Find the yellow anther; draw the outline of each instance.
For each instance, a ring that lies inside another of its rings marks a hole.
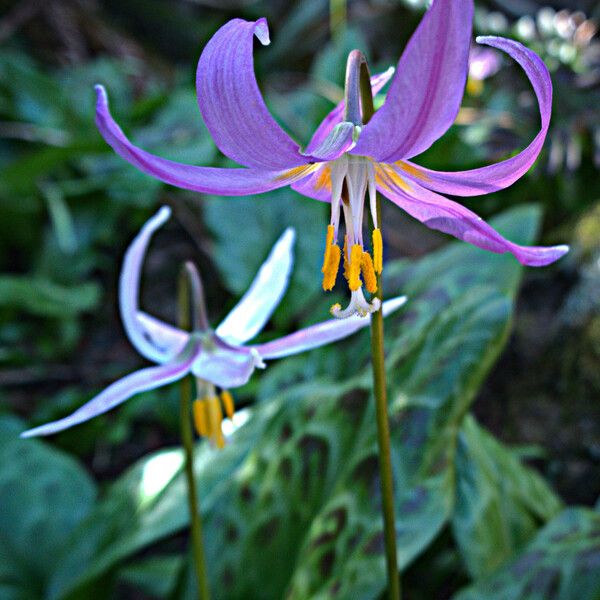
[[[223,448],[225,444],[221,426],[223,415],[220,402],[218,397],[214,396],[208,400],[208,418],[211,438],[218,448]]]
[[[322,286],[325,291],[330,291],[334,287],[339,267],[341,250],[337,244],[334,244],[329,247],[328,262],[326,269],[322,272],[324,273]]]
[[[205,399],[199,399],[194,401],[192,408],[193,412],[193,418],[196,431],[201,436],[205,437],[209,435],[209,429],[207,417],[206,408],[207,408]]]
[[[323,263],[322,269],[322,273],[326,273],[329,265],[331,248],[334,240],[334,226],[330,224],[327,229],[324,258]]]
[[[373,262],[374,270],[378,275],[382,273],[383,265],[383,248],[381,231],[379,228],[375,228],[372,233],[373,257]]]
[[[221,394],[221,401],[225,410],[225,412],[229,419],[232,419],[234,414],[234,401],[232,396],[230,392],[224,389]]]
[[[349,277],[349,272],[348,249],[348,237],[346,234],[344,238],[343,255],[343,274],[346,280],[348,281]]]
[[[330,313],[334,316],[336,312],[340,311],[342,307],[341,306],[339,303],[336,303],[332,305],[330,309]]]
[[[361,270],[366,290],[370,293],[375,293],[377,290],[377,279],[374,268],[372,259],[368,252],[363,252],[361,260]]]
[[[466,90],[469,95],[474,96],[480,96],[483,91],[484,87],[484,83],[481,79],[477,79],[473,77],[468,77],[466,86]]]
[[[357,291],[361,286],[360,274],[361,270],[361,264],[363,249],[360,244],[353,244],[351,251],[350,262],[348,270],[348,284],[351,291]]]

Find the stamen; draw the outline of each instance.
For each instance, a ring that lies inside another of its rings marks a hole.
[[[222,403],[228,418],[232,419],[234,415],[234,401],[232,396],[230,392],[224,389],[221,393],[221,401]]]
[[[361,270],[367,291],[374,294],[377,290],[377,279],[374,268],[372,259],[368,252],[363,252],[361,260]]]
[[[375,228],[372,233],[373,258],[374,268],[375,272],[379,275],[382,273],[383,265],[383,256],[382,237],[380,228]]]
[[[329,252],[326,254],[328,262],[323,273],[324,273],[322,286],[325,291],[331,291],[335,284],[339,267],[341,250],[337,244],[334,244],[329,247]]]
[[[360,273],[361,269],[361,262],[363,250],[362,246],[359,244],[354,244],[351,250],[351,254],[349,264],[349,270],[348,283],[350,290],[354,292],[361,287]]]
[[[224,437],[222,432],[221,425],[223,419],[223,415],[220,402],[218,397],[214,396],[209,398],[207,402],[209,427],[210,427],[210,436],[212,440],[218,448],[223,448],[225,444]]]
[[[198,434],[203,437],[209,437],[209,429],[206,411],[206,399],[198,399],[194,401],[192,407],[193,413],[193,417],[195,428]]]
[[[344,238],[343,255],[343,266],[344,270],[343,273],[344,277],[348,282],[349,278],[349,271],[348,248],[348,237],[346,234]]]
[[[330,250],[333,243],[334,237],[334,227],[331,223],[327,228],[324,257],[322,269],[322,273],[326,273],[329,263]]]

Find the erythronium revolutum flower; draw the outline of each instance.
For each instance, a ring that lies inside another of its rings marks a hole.
[[[144,226],[127,250],[120,278],[119,295],[121,317],[128,337],[139,353],[159,365],[137,371],[119,380],[67,417],[24,432],[21,437],[52,434],[88,420],[113,408],[136,394],[172,383],[191,373],[196,379],[199,400],[194,403],[194,418],[199,433],[211,438],[219,446],[224,445],[221,430],[222,411],[221,404],[230,417],[233,412],[233,402],[228,389],[246,384],[256,367],[265,368],[263,360],[284,357],[324,345],[348,336],[369,324],[369,320],[356,317],[342,321],[331,319],[269,342],[248,346],[244,344],[259,333],[282,298],[287,286],[293,263],[294,229],[287,229],[276,243],[244,296],[213,332],[206,321],[200,281],[194,267],[187,264],[196,288],[194,308],[198,315],[198,327],[188,332],[168,324],[140,310],[138,306],[139,287],[144,256],[153,233],[169,219],[170,209],[164,206]],[[384,315],[390,314],[404,304],[406,297],[398,297],[385,302],[382,307]],[[215,387],[222,390],[219,399]]]
[[[532,166],[541,149],[548,129],[551,111],[552,85],[547,68],[536,54],[515,41],[493,36],[477,37],[478,43],[502,50],[519,63],[531,82],[539,104],[542,128],[529,145],[515,156],[486,167],[457,172],[439,172],[421,167],[410,160],[430,147],[450,127],[458,113],[467,77],[473,6],[473,0],[434,0],[403,52],[384,103],[367,124],[362,124],[357,82],[346,88],[346,102],[339,105],[323,120],[304,151],[286,134],[267,110],[253,72],[253,37],[268,45],[269,35],[265,18],[252,23],[237,18],[222,26],[208,43],[199,59],[196,82],[200,111],[217,146],[225,155],[248,168],[225,169],[184,165],[151,155],[131,143],[110,115],[106,91],[97,85],[96,122],[103,136],[118,154],[143,171],[172,185],[204,193],[233,196],[260,193],[287,185],[305,195],[331,204],[331,219],[327,234],[323,286],[327,290],[334,285],[341,253],[337,241],[341,211],[345,221],[345,275],[352,293],[351,305],[343,312],[338,305],[332,309],[338,317],[377,310],[379,300],[368,303],[363,295],[361,276],[368,291],[374,291],[382,265],[381,234],[375,208],[375,195],[378,191],[425,225],[495,253],[511,252],[523,265],[542,266],[554,262],[568,251],[568,246],[524,247],[505,239],[473,212],[437,192],[463,196],[475,196],[500,190],[512,184]],[[371,211],[373,257],[364,251],[363,230],[364,199],[368,192]],[[392,77],[392,69],[371,79],[374,94]]]

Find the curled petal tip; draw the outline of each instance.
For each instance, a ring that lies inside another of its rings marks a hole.
[[[284,232],[281,237],[280,239],[290,246],[293,246],[295,242],[296,238],[296,232],[294,228],[292,227],[288,227]]]
[[[156,215],[157,220],[160,221],[161,224],[165,222],[169,219],[172,213],[172,211],[171,207],[167,206],[162,206],[159,210]]]
[[[99,102],[107,103],[107,95],[105,87],[101,84],[95,84],[94,89],[96,93],[98,103]]]
[[[392,313],[404,305],[408,300],[407,296],[399,296],[401,297],[396,297],[386,301],[382,305],[382,311],[384,317]]]
[[[261,44],[266,46],[270,44],[270,38],[268,26],[266,18],[263,17],[257,20],[255,24],[254,34],[260,42]]]

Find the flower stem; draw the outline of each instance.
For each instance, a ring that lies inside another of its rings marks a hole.
[[[371,353],[378,439],[379,458],[385,545],[388,579],[388,591],[390,600],[401,600],[400,577],[398,570],[394,502],[393,479],[386,382],[384,355],[384,322],[381,308],[371,315]],[[379,276],[376,296],[381,300],[383,298],[381,278]],[[380,223],[380,199],[378,194],[377,201],[378,220]]]
[[[346,28],[347,12],[346,0],[329,0],[330,16],[330,29],[333,38],[338,41],[342,39]]]
[[[381,307],[371,315],[371,354],[378,439],[379,461],[385,546],[388,580],[388,592],[390,600],[401,600],[400,576],[398,570],[394,504],[393,473],[392,468],[384,351],[384,322]],[[374,114],[374,109],[369,71],[364,56],[359,51],[355,50],[349,54],[346,77],[346,118],[353,121],[360,106],[360,124],[366,124]],[[378,276],[376,297],[383,303],[383,294],[381,276]],[[381,203],[379,194],[377,194],[376,209],[378,223],[381,223]]]
[[[198,496],[194,474],[194,440],[192,426],[191,407],[193,390],[191,376],[182,379],[180,386],[180,427],[182,443],[184,454],[184,468],[188,493],[188,501],[190,517],[190,524],[193,561],[197,582],[197,596],[199,600],[209,600],[210,596],[203,543],[201,519],[199,509]],[[190,303],[190,297],[197,301],[198,285],[199,279],[195,278],[195,268],[190,268],[190,263],[186,263],[180,274],[178,294],[179,314],[179,325],[182,329],[190,330],[193,321],[201,320],[204,316],[198,316],[197,310],[192,314],[193,309]]]

